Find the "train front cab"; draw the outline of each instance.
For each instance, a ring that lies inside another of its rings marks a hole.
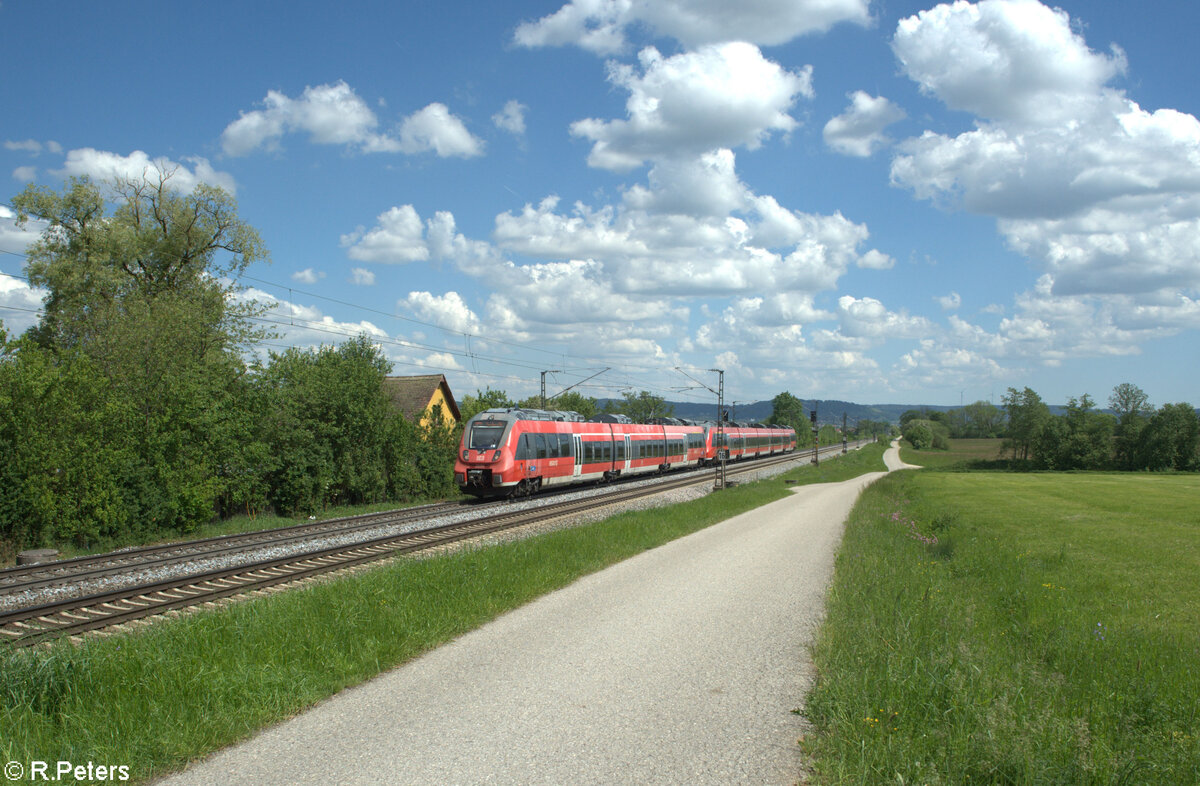
[[[530,410],[496,409],[475,415],[466,425],[455,466],[455,480],[461,491],[470,495],[490,497],[534,492],[544,483],[564,482],[579,474],[576,461],[578,436],[572,434],[567,415]]]

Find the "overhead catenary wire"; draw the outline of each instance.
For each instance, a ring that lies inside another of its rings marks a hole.
[[[479,370],[478,363],[492,364],[525,370],[539,370],[544,366],[512,358],[481,354],[471,346],[471,339],[519,350],[551,355],[564,360],[571,359],[580,365],[565,364],[564,372],[580,373],[595,370],[604,363],[589,364],[589,359],[576,358],[565,352],[457,330],[399,314],[297,288],[258,277],[243,274],[236,279],[247,281],[312,298],[360,311],[437,330],[464,339],[465,348],[460,351],[449,346],[437,347],[387,335],[381,336],[366,330],[335,329],[327,323],[299,318],[291,312],[286,323],[264,317],[254,317],[260,322],[330,335],[351,338],[362,334],[377,343],[406,349],[469,359],[472,368],[455,370],[476,377],[528,383],[528,378]],[[679,394],[689,392],[635,379],[643,374],[666,376],[672,369],[650,364],[626,361],[609,370],[626,375],[624,380],[603,384],[577,384],[571,387],[609,393],[635,389],[678,400]],[[390,358],[395,364],[421,368],[430,368],[429,364]],[[291,345],[271,344],[275,348],[300,349],[307,347],[312,343],[298,342]],[[7,310],[45,315],[43,311],[10,306],[0,306]],[[0,253],[28,260],[29,255],[0,248]],[[30,283],[27,276],[0,271],[0,275],[4,275]],[[706,403],[700,398],[685,396],[684,400],[693,403]],[[287,302],[292,310],[298,307],[290,297]]]

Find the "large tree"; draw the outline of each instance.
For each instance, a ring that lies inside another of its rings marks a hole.
[[[1095,470],[1107,468],[1110,464],[1110,447],[1116,420],[1112,415],[1094,411],[1094,402],[1089,395],[1085,394],[1078,398],[1070,398],[1063,416],[1046,418],[1038,425],[1033,438],[1035,463],[1040,467],[1053,470]]]
[[[784,391],[772,398],[772,412],[768,420],[769,423],[791,427],[796,430],[807,429],[809,425],[803,402],[788,391]]]
[[[625,392],[621,402],[610,401],[606,403],[605,411],[626,414],[635,422],[643,423],[655,418],[673,416],[673,407],[666,402],[664,398],[644,390],[637,393]]]
[[[157,172],[136,179],[120,178],[103,188],[88,177],[73,178],[59,191],[31,184],[12,200],[20,227],[34,219],[46,226],[39,239],[29,247],[26,270],[31,283],[48,290],[43,319],[37,331],[41,343],[65,348],[95,340],[132,308],[141,308],[164,299],[188,305],[202,322],[187,325],[194,338],[193,352],[244,344],[257,336],[247,321],[253,309],[233,301],[234,285],[228,282],[252,262],[268,257],[258,233],[238,217],[236,201],[225,190],[201,183],[187,194],[173,188],[170,172]]]
[[[1122,383],[1114,387],[1108,401],[1117,418],[1117,422],[1113,443],[1114,458],[1118,469],[1130,470],[1139,468],[1141,434],[1153,412],[1149,402],[1148,395],[1137,386],[1131,383]]]
[[[242,350],[265,333],[254,324],[255,307],[238,304],[232,277],[266,254],[257,232],[238,217],[235,200],[221,189],[201,184],[186,193],[172,188],[171,173],[154,172],[137,179],[119,179],[103,186],[85,177],[72,179],[59,191],[31,184],[12,199],[21,227],[33,222],[43,230],[28,250],[27,272],[30,282],[46,290],[43,320],[22,341],[17,367],[30,395],[51,384],[64,413],[103,413],[102,419],[80,418],[70,438],[106,447],[94,470],[74,481],[32,448],[19,448],[26,473],[16,496],[40,495],[38,473],[56,473],[61,504],[97,521],[96,527],[81,521],[79,541],[121,533],[121,529],[186,530],[211,517],[214,511],[251,504],[247,495],[264,496],[246,480],[262,461],[253,426],[255,415],[247,401],[248,376]],[[17,399],[13,409],[36,419],[36,402]],[[37,422],[20,426],[37,432]]]
[[[392,365],[365,335],[336,346],[323,346],[316,350],[289,349],[281,354],[273,353],[260,381],[268,390],[271,454],[286,457],[271,473],[272,502],[280,511],[311,513],[329,505],[374,502],[386,499],[389,482],[385,461],[385,440],[393,410],[382,387]]]
[[[1004,429],[1005,416],[1003,411],[989,402],[980,400],[948,413],[947,424],[950,428],[952,438],[994,438],[1000,436]]]
[[[1043,425],[1051,416],[1049,409],[1036,392],[1026,386],[1021,392],[1009,387],[1003,399],[1003,404],[1006,411],[1008,423],[1004,448],[1011,450],[1014,459],[1027,460],[1031,458],[1033,443]]]
[[[1200,469],[1200,418],[1192,404],[1182,403],[1166,404],[1151,416],[1139,434],[1137,444],[1133,452],[1133,469],[1193,471]]]
[[[584,395],[575,391],[568,390],[546,399],[544,409],[552,411],[566,411],[575,412],[585,418],[590,418],[597,414],[599,407],[596,399]],[[520,407],[534,409],[543,409],[540,395],[535,395],[522,400],[519,404]]]
[[[459,407],[461,417],[463,424],[476,414],[491,409],[499,409],[515,407],[516,403],[509,398],[506,392],[487,388],[481,391],[477,389],[475,395],[466,394],[463,398]]]

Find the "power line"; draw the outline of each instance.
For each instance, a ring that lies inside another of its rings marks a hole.
[[[466,341],[464,350],[422,344],[398,337],[371,335],[363,330],[353,331],[333,329],[328,325],[289,315],[287,322],[261,317],[251,318],[259,322],[349,338],[364,334],[377,343],[437,354],[442,354],[526,370],[540,370],[542,365],[482,354],[470,350],[471,338],[489,343],[573,360],[583,363],[588,361],[568,353],[452,329],[399,314],[387,312],[368,306],[327,296],[260,278],[243,274],[237,279],[253,282],[365,312],[435,329],[450,335],[463,337]],[[679,394],[688,391],[667,389],[659,385],[636,382],[630,377],[640,374],[665,374],[669,368],[627,361],[610,370],[630,375],[626,380],[608,384],[578,385],[584,388],[602,391],[643,390],[667,397],[679,398]],[[454,369],[463,373],[489,378],[528,382],[527,378],[463,369]],[[572,372],[593,371],[598,367],[581,365],[565,369]],[[4,306],[8,310],[44,315],[44,311]],[[1,249],[0,253],[28,260],[27,254]],[[0,275],[4,275],[30,283],[27,276],[0,271]],[[268,307],[275,310],[284,302],[296,309],[297,304],[290,298]],[[396,360],[396,364],[430,368],[417,363]],[[707,403],[686,395],[683,400],[693,403]],[[304,345],[293,345],[288,347],[299,349]]]

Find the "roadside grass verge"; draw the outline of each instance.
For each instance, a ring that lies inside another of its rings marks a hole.
[[[804,711],[816,728],[804,741],[819,783],[1200,784],[1200,512],[1200,476],[905,472],[891,474],[865,491],[849,521],[837,561],[826,619],[814,651],[819,676]]]
[[[200,612],[150,626],[141,633],[91,639],[77,648],[64,643],[33,651],[0,650],[0,761],[89,762],[129,766],[134,781],[158,776],[296,714],[348,686],[357,684],[466,632],[511,609],[613,563],[790,494],[782,477],[742,485],[681,505],[621,514],[600,522],[488,547],[476,547],[419,559],[404,559],[365,573],[238,603],[218,611]],[[870,448],[823,464],[820,472],[804,468],[786,474],[801,483],[827,482],[832,475],[882,470],[882,449]]]

